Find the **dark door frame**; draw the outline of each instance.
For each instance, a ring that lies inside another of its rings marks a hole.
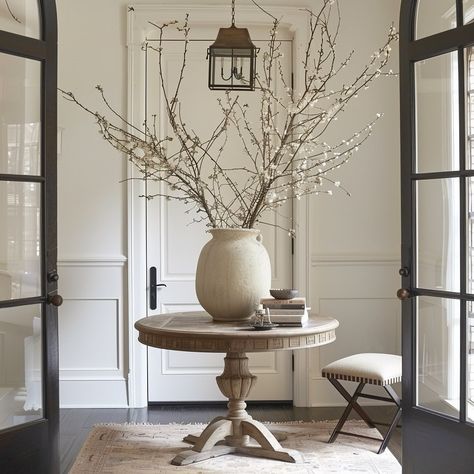
[[[0,181],[36,182],[42,184],[41,206],[42,210],[41,228],[42,248],[42,287],[41,296],[14,300],[0,301],[0,308],[37,304],[42,305],[43,397],[43,419],[16,426],[0,431],[0,471],[5,472],[59,473],[59,451],[58,444],[59,422],[59,385],[57,307],[57,279],[56,269],[57,255],[57,60],[57,17],[55,0],[38,0],[41,26],[41,39],[36,39],[0,30],[0,52],[15,56],[36,60],[42,62],[41,117],[41,174],[37,176],[0,174]]]
[[[466,169],[465,162],[466,149],[465,98],[465,73],[464,48],[474,43],[474,24],[463,25],[463,0],[456,0],[457,12],[457,28],[415,40],[416,13],[418,0],[402,0],[400,16],[400,62],[401,176],[402,256],[402,287],[408,291],[401,294],[403,301],[402,305],[403,401],[403,474],[467,473],[471,472],[474,465],[474,426],[466,421],[466,355],[467,345],[466,322],[466,301],[474,301],[474,295],[468,294],[466,286],[467,265],[461,265],[461,285],[460,292],[441,291],[417,287],[416,268],[416,202],[415,187],[418,180],[457,177],[460,181],[460,216],[466,216],[466,179],[474,174],[474,170]],[[460,326],[460,415],[458,420],[416,406],[416,296],[428,296],[460,300],[461,317]],[[415,87],[414,66],[415,62],[454,51],[458,51],[459,101],[459,171],[416,173],[416,145]],[[460,229],[461,246],[460,251],[461,262],[466,262],[466,219],[461,218]]]

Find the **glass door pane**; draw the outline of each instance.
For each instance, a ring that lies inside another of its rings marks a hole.
[[[467,273],[466,271],[467,279],[466,285],[467,289],[467,293],[474,294],[474,177],[467,178],[467,213],[468,211],[467,220]]]
[[[456,0],[418,0],[416,19],[416,39],[418,39],[448,30],[456,27]]]
[[[474,19],[474,0],[463,0],[463,6],[464,24],[466,24],[471,23]]]
[[[0,181],[0,236],[0,300],[16,299],[37,296],[41,296],[41,184],[7,181]]]
[[[416,186],[417,204],[417,286],[421,288],[456,292],[460,291],[460,255],[459,178],[445,178],[447,179],[426,180],[418,181]]]
[[[41,171],[40,163],[41,143],[41,121],[40,117],[41,111],[41,66],[40,62],[0,53],[0,174],[13,174],[40,175]]]
[[[415,63],[416,132],[417,140],[416,171],[420,173],[427,172],[447,171],[459,169],[459,108],[458,85],[458,61],[457,51]]]
[[[467,305],[467,318],[466,322],[467,326],[467,362],[466,366],[467,372],[467,382],[466,386],[467,390],[466,399],[466,419],[474,424],[474,304],[471,300]]]
[[[0,4],[0,30],[39,39],[41,34],[41,28],[40,21],[38,0],[3,0]]]
[[[427,297],[419,297],[417,303],[417,382],[416,386],[417,394],[417,405],[453,417],[459,417],[460,358],[460,305],[459,300]]]
[[[466,131],[465,129],[466,137],[466,169],[474,169],[474,48],[470,47],[465,50],[466,80]]]
[[[0,309],[0,430],[12,426],[42,418],[43,414],[42,383],[42,338],[41,334],[42,316],[41,305],[32,305]]]

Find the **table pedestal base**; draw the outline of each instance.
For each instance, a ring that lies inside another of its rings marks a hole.
[[[185,465],[228,454],[241,454],[267,458],[294,463],[299,463],[304,461],[302,454],[295,450],[284,449],[278,441],[287,438],[281,431],[274,434],[261,423],[255,420],[247,413],[245,400],[255,382],[257,377],[251,374],[248,368],[248,359],[245,353],[236,353],[232,352],[226,354],[224,370],[220,376],[216,377],[217,383],[222,393],[229,399],[227,416],[214,418],[199,436],[188,435],[184,440],[194,445],[192,449],[183,451],[172,460],[173,465]],[[249,446],[250,437],[260,445],[258,446]]]

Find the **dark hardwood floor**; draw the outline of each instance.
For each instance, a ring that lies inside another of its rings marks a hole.
[[[163,405],[137,409],[61,409],[60,438],[61,473],[67,473],[71,467],[77,455],[91,428],[97,423],[150,423],[155,424],[178,423],[206,423],[216,416],[226,414],[226,408],[224,404],[195,404],[191,405]],[[334,420],[339,418],[344,407],[304,408],[298,408],[288,404],[258,403],[249,403],[248,411],[250,415],[261,421],[283,422],[288,421]],[[386,422],[390,421],[394,409],[389,406],[378,406],[376,407],[367,407],[367,412],[376,421]],[[401,429],[397,428],[390,441],[389,449],[401,463]],[[357,414],[353,412],[350,418],[358,418]],[[380,427],[382,432],[386,427]]]

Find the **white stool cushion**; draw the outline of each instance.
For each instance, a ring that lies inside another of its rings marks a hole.
[[[402,358],[398,355],[379,353],[362,353],[354,355],[332,362],[322,369],[322,375],[327,378],[360,382],[377,385],[390,385],[401,381],[402,377]]]

